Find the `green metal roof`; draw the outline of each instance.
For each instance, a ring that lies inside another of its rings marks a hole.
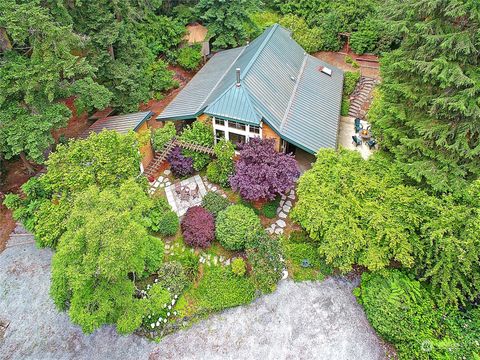
[[[249,94],[245,87],[234,84],[229,89],[210,105],[206,108],[204,112],[209,115],[233,120],[253,125],[259,125],[261,118],[256,112],[252,104]]]
[[[336,147],[343,85],[343,72],[336,68],[309,55],[293,40],[289,31],[275,23],[249,45],[219,53],[212,58],[160,115],[157,119],[162,120],[190,116],[203,111],[208,114],[258,125],[260,120],[267,122],[281,137],[312,153],[324,147]],[[241,78],[240,87],[236,86],[236,68],[241,68]],[[322,67],[327,67],[332,70],[331,76],[321,71]]]

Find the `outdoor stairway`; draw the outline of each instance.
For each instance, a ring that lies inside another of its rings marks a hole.
[[[178,146],[182,148],[207,154],[211,156],[215,155],[213,148],[200,145],[192,143],[182,141],[175,138],[166,144],[164,150],[161,152],[156,153],[154,159],[150,163],[144,172],[145,177],[153,176],[156,172],[166,160],[175,147]]]
[[[363,118],[362,110],[365,108],[365,104],[371,102],[371,94],[377,82],[377,80],[373,78],[367,77],[362,76],[358,82],[355,89],[350,97],[350,104],[349,111],[348,115],[352,117],[358,117]]]
[[[12,233],[10,234],[10,238],[8,242],[6,247],[9,248],[14,246],[18,246],[35,243],[34,236],[30,233],[19,223],[18,224],[17,222],[16,227]]]

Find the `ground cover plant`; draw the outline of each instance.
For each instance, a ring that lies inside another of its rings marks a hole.
[[[202,206],[208,211],[215,217],[219,214],[218,213],[226,209],[230,204],[229,200],[214,192],[210,191],[203,197],[202,202]]]

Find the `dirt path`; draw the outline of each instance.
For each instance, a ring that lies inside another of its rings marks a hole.
[[[374,55],[357,55],[351,52],[350,51],[349,56],[353,59],[367,59],[371,61],[364,61],[356,60],[360,67],[359,69],[362,75],[362,76],[371,77],[376,79],[380,79],[380,72],[379,68],[378,57]],[[314,54],[314,56],[341,69],[345,71],[354,71],[359,70],[348,64],[345,61],[345,53],[335,52],[325,52],[319,52]]]
[[[231,309],[199,323],[187,330],[168,336],[159,345],[133,335],[120,337],[112,326],[102,328],[87,337],[78,327],[71,324],[67,315],[56,310],[49,296],[51,250],[38,250],[31,241],[31,236],[15,235],[9,243],[9,247],[0,255],[0,322],[10,322],[4,337],[0,342],[0,358],[7,360],[73,359],[78,360],[112,360],[147,359],[152,352],[151,359],[324,359],[346,360],[351,359],[374,360],[386,358],[384,347],[369,325],[361,307],[351,293],[354,283],[340,278],[332,278],[320,283],[294,283],[290,281],[283,281],[275,293],[260,298],[250,305]],[[23,229],[17,229],[17,233],[23,233]]]

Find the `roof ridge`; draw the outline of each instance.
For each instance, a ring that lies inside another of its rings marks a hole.
[[[201,110],[201,109],[205,107],[205,101],[207,101],[211,95],[225,77],[230,70],[247,47],[248,46],[244,46],[243,48],[232,62],[230,66],[228,67],[224,73],[215,84],[211,89],[205,98],[204,102],[201,105],[197,110],[197,112]]]
[[[292,94],[291,96],[281,123],[279,127],[279,131],[281,132],[284,128],[287,122],[289,114],[296,96],[299,84],[301,82],[305,67],[309,57],[309,54],[305,53],[304,59],[300,68]]]
[[[263,50],[273,35],[273,33],[281,26],[277,23],[276,23],[271,26],[271,27],[266,37],[262,42],[257,50],[249,62],[246,66],[241,75],[241,79],[244,79],[246,75],[255,62],[258,58],[260,54]]]

